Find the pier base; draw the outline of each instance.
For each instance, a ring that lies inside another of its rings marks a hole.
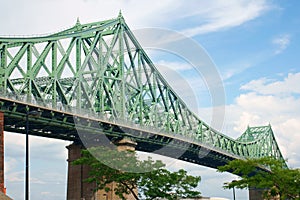
[[[67,192],[67,200],[122,200],[117,196],[116,196],[114,192],[114,188],[116,187],[116,183],[107,184],[111,191],[107,192],[103,190],[99,190],[95,193],[96,183],[88,183],[83,180],[88,178],[90,168],[86,165],[72,165],[73,161],[81,157],[81,151],[84,147],[79,144],[74,143],[66,147],[68,150],[68,169]],[[116,144],[119,151],[123,151],[127,150],[134,151],[135,149],[136,143],[128,139],[122,139]],[[131,195],[125,195],[127,200],[134,200],[135,198]],[[136,192],[137,194],[137,189]]]
[[[84,181],[84,180],[88,178],[89,167],[88,166],[80,165],[72,165],[72,162],[77,159],[81,157],[81,155],[82,145],[76,144],[74,143],[66,147],[68,150],[68,170],[67,191],[67,200],[95,200],[94,196],[95,196],[94,192],[93,192],[96,187],[96,185],[92,183],[88,183]]]
[[[2,112],[0,112],[0,191],[5,194],[6,194],[6,189],[4,185],[4,113]]]
[[[249,200],[264,200],[263,195],[264,190],[254,188],[250,188],[249,191]]]

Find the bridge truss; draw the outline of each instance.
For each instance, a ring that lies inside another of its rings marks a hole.
[[[82,24],[78,21],[74,27],[54,34],[38,37],[12,38],[0,37],[0,108],[6,115],[5,130],[24,133],[24,121],[26,113],[32,109],[39,109],[43,111],[41,117],[31,120],[36,126],[29,131],[34,135],[70,140],[78,140],[74,119],[74,115],[82,129],[88,132],[101,133],[115,137],[127,136],[132,137],[139,142],[139,149],[146,151],[152,151],[166,144],[172,144],[175,149],[176,141],[181,148],[189,149],[187,153],[180,158],[193,162],[215,167],[215,164],[225,163],[229,160],[239,158],[257,158],[267,156],[283,159],[272,130],[271,126],[257,127],[248,127],[241,137],[235,140],[215,130],[194,114],[168,84],[142,48],[120,14],[117,18],[94,23]],[[201,147],[215,153],[211,156],[223,161],[213,163],[209,159],[202,162],[197,160],[195,156]],[[92,117],[85,117],[88,112]],[[168,155],[175,158],[177,155]],[[95,128],[101,126],[101,130]]]

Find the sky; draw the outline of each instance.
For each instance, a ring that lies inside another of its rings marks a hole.
[[[185,80],[194,92],[197,102],[197,115],[210,125],[213,107],[222,107],[225,111],[225,116],[219,131],[235,139],[249,126],[271,125],[284,158],[288,159],[288,165],[293,168],[300,168],[300,146],[298,142],[300,138],[300,63],[299,59],[300,51],[300,14],[298,10],[300,2],[296,0],[234,0],[230,1],[220,0],[207,1],[203,0],[182,1],[178,0],[163,0],[156,3],[152,1],[138,0],[119,1],[85,0],[12,0],[1,2],[0,23],[0,35],[4,36],[25,35],[38,35],[56,32],[74,26],[78,17],[81,23],[95,22],[116,17],[121,10],[127,24],[133,30],[152,28],[170,30],[189,38],[203,48],[212,61],[221,79],[225,96],[223,105],[214,105],[211,92],[204,76],[202,83],[187,74],[188,64],[180,59],[170,55],[164,55],[169,52],[148,50],[149,54],[156,64],[173,69],[189,80]],[[66,195],[67,153],[66,147],[71,142],[35,137],[30,137],[30,191],[31,199],[65,199]],[[24,198],[24,136],[14,133],[5,133],[5,174],[7,194],[14,199],[19,200]],[[192,175],[199,175],[203,178],[198,188],[204,196],[216,196],[232,199],[232,191],[223,189],[222,184],[238,177],[232,175],[216,173],[216,170],[169,159],[161,158],[169,163],[168,167],[173,170],[183,167]],[[247,191],[238,190],[237,199],[247,199]],[[189,97],[183,91],[177,91],[185,99]],[[167,80],[175,82],[171,75]],[[159,68],[163,73],[164,67]]]

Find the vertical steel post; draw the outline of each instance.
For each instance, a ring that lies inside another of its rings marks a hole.
[[[27,110],[26,113],[26,124],[25,131],[26,135],[25,142],[25,176],[25,200],[29,200],[29,116],[35,117],[39,117],[41,115],[41,111],[34,110],[32,111]]]
[[[27,110],[26,115],[26,131],[25,148],[26,148],[25,151],[25,200],[29,200],[29,135],[28,137],[29,133],[29,122],[28,117],[29,113]]]
[[[233,200],[237,199],[235,197],[235,187],[233,187]]]
[[[25,187],[25,200],[29,200],[29,138],[28,134],[29,130],[29,122],[28,120],[29,110],[26,110],[26,128],[25,133],[26,131],[25,146]],[[28,45],[27,50],[27,78],[29,79],[29,83],[27,93],[27,98],[29,97],[30,102],[32,97],[32,95],[31,97],[32,91],[32,80],[33,76],[32,65],[32,49],[31,45]]]
[[[235,197],[235,187],[233,185],[233,200],[237,199]],[[231,181],[234,182],[236,182],[236,180]]]

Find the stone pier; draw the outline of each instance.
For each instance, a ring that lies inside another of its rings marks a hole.
[[[93,192],[96,187],[96,185],[92,183],[88,183],[83,180],[88,179],[89,167],[85,165],[72,165],[72,162],[77,159],[81,157],[81,150],[83,149],[82,145],[74,143],[68,146],[67,145],[68,153],[68,170],[67,191],[67,200],[94,200],[94,192]]]
[[[254,188],[249,188],[249,200],[264,200],[263,195],[263,190]]]
[[[66,147],[68,150],[68,169],[67,192],[67,200],[120,200],[120,198],[114,194],[114,189],[116,186],[115,182],[108,185],[111,190],[107,192],[103,190],[98,190],[97,192],[93,192],[96,187],[96,183],[88,183],[83,180],[88,179],[88,175],[90,168],[85,165],[72,165],[71,162],[81,157],[81,151],[84,147],[79,144],[74,143]],[[134,151],[137,144],[129,139],[124,138],[116,143],[118,151],[123,151],[127,150]],[[134,200],[133,195],[127,195],[126,198],[128,200]]]
[[[6,194],[6,189],[4,185],[4,113],[2,112],[0,112],[0,191],[5,194]]]

